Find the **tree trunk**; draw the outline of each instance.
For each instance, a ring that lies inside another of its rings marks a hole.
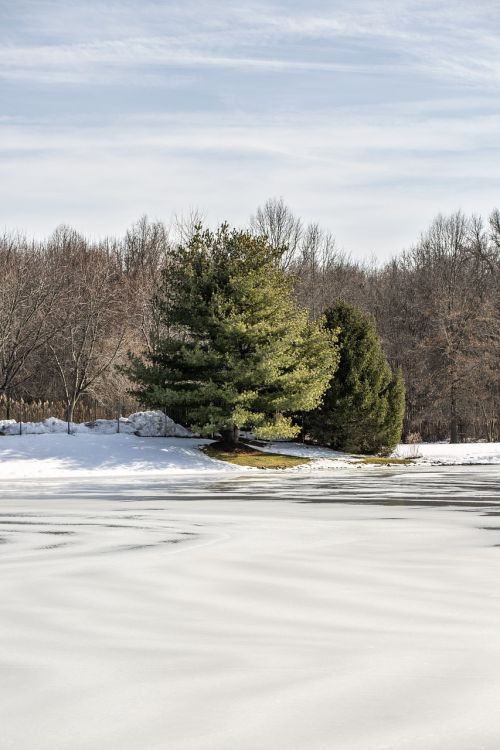
[[[74,403],[69,403],[67,406],[67,433],[71,435],[71,424],[73,421],[73,417],[75,405]]]
[[[239,442],[240,430],[235,424],[233,427],[224,428],[220,430],[220,434],[223,442],[228,449],[233,450],[236,448]]]
[[[450,413],[450,443],[455,444],[459,442],[458,435],[458,424],[456,410],[456,403],[455,390],[453,384],[451,388]]]

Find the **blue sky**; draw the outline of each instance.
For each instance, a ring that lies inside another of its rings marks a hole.
[[[162,2],[147,0],[0,0],[0,228],[18,228],[42,237],[63,221],[93,236],[122,232],[142,214],[172,222],[174,216],[197,208],[211,224],[224,219],[244,225],[253,211],[270,196],[282,196],[296,213],[333,231],[340,245],[358,257],[388,257],[412,243],[436,213],[460,209],[485,214],[500,203],[500,37],[497,1],[355,0],[264,2]]]

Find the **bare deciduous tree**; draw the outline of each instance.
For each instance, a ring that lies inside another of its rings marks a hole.
[[[52,337],[47,346],[53,371],[59,382],[67,408],[68,431],[72,422],[75,405],[84,394],[95,393],[104,377],[123,352],[127,323],[125,309],[125,289],[119,269],[115,264],[110,263],[99,249],[87,246],[83,240],[74,233],[70,235],[61,233],[53,238],[52,252],[60,257],[61,269],[66,285],[66,302],[58,311],[59,322],[56,334]]]
[[[282,198],[270,198],[263,206],[258,208],[255,215],[251,217],[250,228],[255,234],[265,236],[273,249],[280,254],[282,266],[286,269],[290,267],[296,255],[302,238],[303,228],[301,220],[295,217]]]
[[[28,242],[24,237],[17,235],[5,235],[0,240],[0,278],[2,278],[0,300],[0,394],[5,394],[9,400],[11,395],[20,390],[30,377],[30,362],[54,335],[57,325],[52,314],[60,301],[62,288],[60,276],[55,267],[52,259],[41,246]]]

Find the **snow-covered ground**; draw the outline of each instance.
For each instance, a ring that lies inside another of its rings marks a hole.
[[[500,547],[497,467],[485,466],[386,470],[314,476],[282,474],[270,483],[267,474],[196,478],[185,496],[188,480],[163,482],[79,483],[0,485],[0,746],[6,750],[415,750],[497,750],[500,744]],[[85,442],[80,436],[65,441]]]
[[[466,443],[460,444],[438,443],[424,443],[416,445],[400,444],[391,455],[397,458],[411,458],[414,465],[443,465],[500,464],[500,443]],[[292,455],[303,456],[315,459],[314,467],[345,466],[351,466],[359,460],[359,456],[350,455],[320,447],[297,444],[297,443],[276,442],[266,445],[262,450]]]
[[[37,423],[0,422],[0,480],[95,478],[100,477],[110,478],[182,475],[191,476],[217,472],[234,474],[252,470],[213,460],[200,451],[198,447],[210,441],[195,438],[175,437],[189,434],[187,430],[159,412],[140,412],[120,421],[120,434],[117,434],[117,423],[113,420],[98,420],[93,423],[71,425],[71,435],[67,435],[67,423],[53,418]],[[414,465],[465,464],[500,464],[500,443],[485,443],[452,445],[439,443],[414,446],[400,445],[394,453],[395,457],[414,457]],[[368,468],[359,463],[360,458],[323,448],[288,442],[277,442],[261,446],[261,450],[306,457],[314,461],[289,470],[299,474]]]
[[[500,443],[466,443],[460,444],[438,443],[424,443],[416,445],[400,444],[391,455],[397,458],[412,458],[412,465],[461,465],[500,464]],[[320,447],[304,445],[291,442],[274,442],[260,448],[265,451],[307,457],[315,459],[313,467],[326,469],[331,468],[351,467],[359,461],[361,457],[343,453]]]
[[[500,464],[500,443],[464,443],[460,444],[438,443],[423,443],[418,445],[399,445],[393,455],[401,457],[410,457],[417,456],[415,463],[420,464],[466,465],[471,464]]]
[[[234,472],[237,468],[229,464],[214,461],[199,450],[199,446],[211,441],[199,439],[167,438],[152,438],[123,434],[106,435],[100,434],[45,434],[36,435],[0,437],[0,480],[53,479],[89,478],[102,477],[111,478],[147,476],[193,475],[209,472]]]

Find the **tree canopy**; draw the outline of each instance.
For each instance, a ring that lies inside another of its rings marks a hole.
[[[256,436],[263,438],[294,437],[300,431],[291,418],[294,413],[314,409],[319,403],[338,362],[336,332],[325,327],[323,318],[310,323],[307,310],[297,306],[292,294],[292,282],[280,266],[279,252],[264,239],[223,225],[214,233],[199,226],[189,241],[174,248],[168,255],[156,304],[160,328],[146,357],[132,359],[131,375],[137,384],[136,394],[143,403],[183,415],[185,423],[200,434],[236,434],[241,427],[251,428]]]
[[[404,413],[404,384],[399,370],[393,373],[383,353],[373,319],[360,310],[341,301],[326,313],[327,325],[332,330],[339,330],[340,359],[338,370],[333,374],[321,406],[308,416],[308,431],[317,440],[339,450],[357,453],[386,453],[391,451],[400,440]]]

